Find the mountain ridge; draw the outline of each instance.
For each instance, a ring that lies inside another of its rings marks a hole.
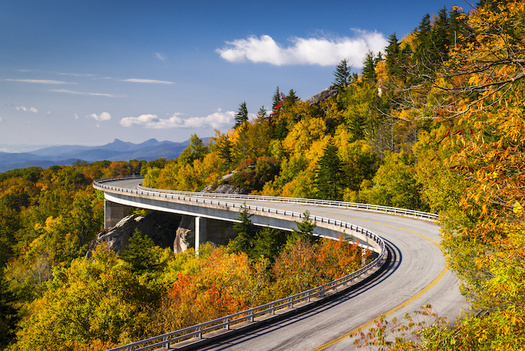
[[[189,140],[181,142],[163,141],[159,141],[154,138],[149,139],[141,143],[126,142],[116,138],[112,142],[98,146],[72,145],[64,145],[48,146],[29,152],[13,153],[15,152],[0,152],[0,172],[4,172],[12,169],[36,166],[46,168],[53,165],[70,165],[78,160],[89,162],[101,161],[102,160],[115,161],[120,160],[124,161],[136,159],[149,161],[161,158],[165,158],[170,159],[178,157],[183,150],[190,144]],[[203,141],[207,142],[210,138],[204,138]]]

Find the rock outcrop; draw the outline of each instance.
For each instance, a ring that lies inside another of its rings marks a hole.
[[[330,86],[319,93],[313,96],[309,99],[309,103],[310,105],[314,105],[318,104],[327,99],[331,97],[337,96],[338,92],[338,89],[333,85]]]
[[[126,249],[130,238],[134,233],[137,230],[151,238],[156,245],[163,248],[174,248],[174,243],[181,220],[181,216],[173,214],[153,211],[144,216],[130,215],[124,218],[111,228],[98,234],[97,238],[91,242],[90,247],[86,255],[89,258],[96,246],[102,243],[106,243],[109,249],[119,253]]]
[[[244,188],[240,187],[237,187],[233,185],[229,184],[229,182],[235,171],[231,173],[223,176],[222,179],[222,184],[221,184],[214,188],[212,186],[208,186],[204,188],[201,192],[211,193],[232,194],[248,194],[248,190]]]

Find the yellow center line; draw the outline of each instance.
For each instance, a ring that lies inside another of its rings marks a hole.
[[[439,282],[443,277],[446,273],[448,269],[448,261],[445,255],[445,264],[443,269],[437,278],[415,295],[396,307],[385,313],[381,315],[386,317],[394,313],[400,309],[408,305],[420,297]],[[312,351],[318,351],[323,350],[360,331],[370,326],[377,321],[381,317],[378,317],[326,343],[318,347],[313,349]],[[392,225],[390,225],[376,221],[360,219],[346,216],[340,216],[346,218],[369,222],[386,226],[405,231],[412,233],[421,237],[431,242],[440,248],[441,248],[440,244],[434,240],[426,236],[411,230],[406,229]]]

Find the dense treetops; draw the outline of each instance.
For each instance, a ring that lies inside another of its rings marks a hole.
[[[224,134],[218,133],[211,141],[209,154],[184,173],[171,171],[182,166],[175,159],[150,180],[152,185],[198,190],[211,182],[220,183],[222,175],[235,170],[243,174],[242,179],[265,179],[262,185],[246,188],[258,194],[303,197],[325,197],[440,212],[443,231],[443,246],[453,268],[461,279],[463,291],[481,317],[465,320],[456,333],[462,338],[459,342],[475,349],[514,347],[514,342],[523,341],[525,281],[524,240],[525,124],[522,111],[525,46],[524,26],[525,4],[520,1],[487,1],[479,2],[477,8],[467,14],[459,7],[439,9],[435,15],[424,15],[412,33],[401,39],[393,32],[382,55],[366,54],[361,75],[350,74],[350,68],[344,60],[334,70],[334,80],[340,94],[317,105],[298,99],[292,90],[287,96],[277,88],[270,113],[248,121]],[[488,335],[496,335],[506,324],[505,338],[490,338],[478,335],[481,324]],[[454,350],[447,335],[432,341]],[[267,162],[280,168],[261,167]],[[195,181],[188,185],[189,174]]]
[[[525,4],[521,1],[483,1],[468,13],[457,7],[439,9],[435,15],[424,15],[414,31],[402,39],[392,33],[382,54],[366,53],[361,74],[352,73],[344,59],[333,71],[338,95],[313,106],[298,97],[293,89],[286,94],[276,88],[270,112],[261,106],[255,118],[249,119],[247,103],[241,103],[232,129],[224,133],[217,132],[207,144],[194,134],[190,145],[176,160],[83,163],[68,167],[30,168],[0,174],[0,248],[2,268],[0,281],[1,343],[12,342],[18,320],[18,348],[31,337],[45,330],[39,340],[64,340],[62,349],[103,348],[144,335],[226,313],[273,297],[270,284],[281,279],[288,292],[318,282],[317,269],[305,263],[320,265],[327,256],[343,261],[337,250],[323,253],[323,244],[302,240],[287,243],[270,230],[254,231],[248,217],[242,219],[238,239],[225,248],[206,248],[197,259],[191,252],[174,257],[156,249],[140,235],[134,236],[133,249],[120,258],[99,248],[94,262],[80,259],[102,222],[101,197],[89,186],[94,178],[142,172],[147,186],[194,191],[221,184],[223,175],[236,171],[230,182],[257,194],[302,197],[319,197],[440,212],[444,251],[476,313],[458,322],[456,330],[448,330],[439,322],[416,334],[426,349],[518,349],[525,344],[525,263],[525,129],[523,87],[525,47]],[[415,350],[418,346],[404,339],[388,339],[385,324],[379,323],[381,338],[364,337],[370,342],[399,349]],[[72,320],[92,323],[68,327],[54,316],[68,306]],[[100,303],[90,305],[86,286],[101,292]],[[147,251],[157,259],[133,265],[135,258]],[[77,307],[85,303],[96,313],[90,321]],[[199,301],[203,304],[180,304],[182,309],[174,309],[175,301]],[[219,278],[215,272],[233,269],[229,278]],[[301,279],[284,278],[285,271],[296,272]],[[221,303],[207,309],[202,306],[215,299]],[[205,275],[212,275],[198,295]],[[119,303],[121,313],[107,307]],[[126,285],[126,295],[117,287]]]

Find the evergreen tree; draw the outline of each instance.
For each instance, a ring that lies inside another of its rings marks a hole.
[[[281,94],[278,86],[272,98],[272,111],[268,117],[268,119],[269,123],[273,125],[274,122],[278,119],[281,107],[282,107],[282,101]]]
[[[271,262],[273,262],[280,252],[286,243],[287,237],[286,232],[275,229],[269,227],[265,227],[259,231],[256,235],[254,243],[253,253],[253,257],[250,257],[251,259],[258,260],[263,257]]]
[[[275,112],[279,107],[280,109],[281,101],[281,94],[279,88],[279,86],[278,85],[272,99],[272,110]]]
[[[310,212],[306,210],[303,214],[301,222],[295,222],[297,228],[292,231],[306,237],[314,236],[313,230],[315,229],[316,225],[310,218]]]
[[[451,10],[449,17],[449,44],[450,48],[457,48],[457,45],[460,44],[470,36],[471,30],[467,23],[464,15],[460,10],[456,7]]]
[[[260,120],[266,120],[267,118],[267,111],[263,105],[259,110],[257,114],[257,119]]]
[[[299,99],[296,93],[293,89],[290,89],[290,90],[288,94],[284,99],[284,104],[286,107],[290,107],[295,101]]]
[[[163,268],[166,263],[161,260],[160,249],[156,246],[151,238],[145,235],[144,236],[136,229],[129,241],[127,249],[119,255],[121,259],[128,263],[131,267],[131,271],[139,273],[153,272]]]
[[[336,88],[340,90],[345,88],[347,87],[351,80],[351,68],[352,67],[348,66],[348,61],[344,58],[337,66],[335,71],[333,72],[335,80],[332,83]]]
[[[256,233],[256,229],[251,220],[252,215],[248,213],[248,209],[245,207],[243,207],[240,213],[238,218],[238,222],[234,223],[233,228],[237,233],[237,235],[234,239],[230,240],[228,247],[230,251],[235,253],[242,252],[246,253],[249,257],[253,257],[253,252]]]
[[[297,228],[292,230],[292,232],[289,236],[286,245],[287,248],[290,248],[292,245],[301,240],[305,240],[311,243],[316,242],[320,237],[315,237],[313,232],[316,226],[315,222],[311,220],[309,211],[304,211],[301,222],[294,221]]]
[[[400,52],[400,48],[396,33],[394,33],[389,36],[388,43],[386,50],[386,58],[385,63],[386,61],[387,73],[391,76],[396,76],[399,72],[399,61],[398,63]]]
[[[244,123],[248,121],[248,112],[246,104],[246,102],[245,101],[240,104],[238,111],[235,115],[235,123],[234,128],[236,128]]]
[[[438,12],[438,15],[433,25],[431,35],[434,48],[433,53],[433,59],[435,60],[434,64],[440,65],[448,59],[448,55],[449,49],[451,45],[450,34],[450,22],[447,11],[446,6]]]
[[[349,130],[352,132],[352,141],[364,140],[366,136],[365,134],[368,128],[368,124],[367,117],[358,111],[354,111],[349,111],[347,121]],[[353,108],[349,107],[349,110]]]
[[[431,30],[430,15],[427,13],[421,20],[419,25],[416,30],[415,41],[416,46],[414,50],[414,60],[420,71],[424,73],[428,72],[429,63],[431,60],[430,56],[433,49],[433,46],[431,40]]]
[[[376,59],[374,56],[372,51],[368,51],[363,61],[363,65],[362,74],[363,80],[368,81],[373,83],[375,82],[377,77],[376,76],[375,68],[377,63]]]
[[[318,198],[333,200],[341,200],[342,178],[342,167],[341,162],[337,154],[338,148],[330,142],[325,147],[322,155],[317,162],[314,173],[314,182],[316,189],[316,194]]]

